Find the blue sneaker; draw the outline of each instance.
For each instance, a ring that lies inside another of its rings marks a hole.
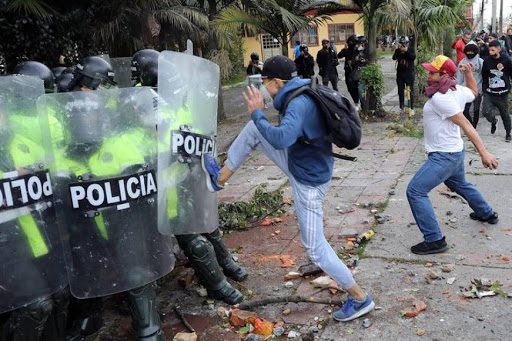
[[[333,313],[333,319],[337,321],[344,322],[352,320],[362,316],[368,313],[374,309],[375,305],[370,295],[367,293],[366,299],[362,302],[357,301],[353,298],[348,295],[347,300],[343,306],[338,310]]]
[[[201,160],[202,167],[206,175],[206,183],[207,187],[210,192],[215,192],[224,188],[218,184],[218,179],[220,172],[220,167],[217,161],[214,156],[210,153],[203,153]]]

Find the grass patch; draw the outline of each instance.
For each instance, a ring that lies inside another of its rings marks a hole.
[[[222,86],[226,86],[235,85],[240,83],[246,81],[247,77],[247,75],[245,74],[238,74],[233,76],[228,79],[220,81]]]
[[[283,193],[280,188],[273,191],[266,191],[266,186],[259,186],[250,201],[246,202],[223,203],[219,205],[219,227],[224,231],[243,230],[248,228],[256,222],[270,215],[280,215],[284,212],[283,208],[284,204],[283,199]]]
[[[409,137],[418,138],[418,139],[423,138],[424,134],[423,129],[414,121],[410,119],[406,119],[403,123],[398,123],[389,125],[386,129],[390,131],[387,135],[388,138],[392,138],[398,135],[401,136],[405,136]]]
[[[377,50],[377,58],[382,58],[386,56],[392,56],[394,52],[394,50],[388,50],[384,51],[380,50]]]

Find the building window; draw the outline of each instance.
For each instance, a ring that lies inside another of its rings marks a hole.
[[[263,34],[262,37],[263,48],[265,49],[280,48],[281,46],[278,40],[269,34]]]
[[[317,27],[312,27],[310,28],[299,31],[292,37],[291,42],[291,44],[292,48],[295,44],[295,41],[299,41],[302,43],[300,44],[305,44],[308,46],[319,46]]]
[[[354,34],[354,24],[330,24],[329,23],[328,28],[329,39],[334,41],[335,44],[340,44],[345,43],[347,38],[352,35]]]

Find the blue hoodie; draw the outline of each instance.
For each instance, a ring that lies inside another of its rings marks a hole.
[[[316,186],[323,184],[331,180],[333,167],[332,144],[326,137],[326,127],[313,99],[306,95],[301,95],[291,100],[278,126],[272,125],[261,110],[257,109],[252,112],[252,119],[262,135],[275,149],[288,149],[288,166],[289,170],[296,180],[302,184]],[[289,95],[298,88],[310,84],[311,80],[295,77],[286,83],[284,87],[278,92],[273,101],[275,109],[280,111]],[[314,141],[310,144],[299,143],[298,139],[302,137]]]

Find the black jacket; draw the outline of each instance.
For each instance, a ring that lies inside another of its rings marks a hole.
[[[298,75],[302,77],[303,78],[312,78],[310,77],[314,75],[314,59],[311,54],[307,53],[309,54],[302,54],[298,56],[295,60]]]
[[[319,67],[319,75],[323,76],[331,74],[338,75],[336,67],[339,63],[335,52],[330,47],[326,49],[322,48],[317,54],[317,63]]]
[[[409,49],[405,52],[398,50],[400,49],[395,49],[394,53],[392,57],[393,60],[397,60],[397,74],[405,74],[409,75],[415,73],[414,61],[416,57],[414,50]]]
[[[505,96],[510,92],[511,85],[510,80],[512,76],[512,60],[508,57],[502,54],[496,59],[491,56],[485,57],[482,69],[482,92],[494,95]]]

